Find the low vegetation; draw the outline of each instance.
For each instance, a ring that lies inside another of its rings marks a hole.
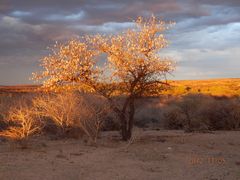
[[[0,136],[5,138],[17,140],[27,139],[35,134],[52,135],[59,138],[78,138],[84,136],[88,137],[90,141],[96,143],[100,132],[103,130],[119,130],[119,121],[117,121],[111,109],[107,104],[105,99],[91,94],[83,94],[75,92],[66,92],[68,93],[44,94],[33,96],[31,102],[29,102],[29,96],[26,96],[26,101],[24,101],[24,95],[21,99],[22,105],[15,96],[11,100],[17,102],[11,105],[6,112],[6,108],[1,109],[2,114],[0,119],[1,129]],[[210,96],[199,94],[190,94],[192,95],[170,97],[166,96],[140,99],[135,103],[137,108],[134,126],[142,128],[161,129],[181,129],[187,132],[208,132],[218,130],[240,130],[240,99],[237,97],[224,97]],[[3,103],[1,107],[5,107]],[[3,109],[7,114],[2,111]]]
[[[170,95],[179,96],[190,94],[201,94],[217,96],[229,96],[227,97],[236,96],[240,96],[240,79],[238,78],[227,78],[225,79],[219,79],[199,80],[186,80],[170,81],[168,82],[172,85],[171,88],[167,89],[163,92],[162,93],[166,95]]]
[[[224,130],[236,130],[240,128],[240,102],[239,98],[215,97],[198,94],[199,95],[190,95],[184,96],[180,98],[175,101],[171,101],[163,110],[163,118],[164,124],[166,128],[175,129],[183,129],[188,132],[195,131],[201,131]]]
[[[19,107],[10,109],[8,115],[9,113],[9,115],[6,121],[8,121],[6,123],[10,125],[4,130],[0,132],[0,136],[15,140],[21,140],[26,139],[30,136],[38,132],[40,132],[41,128],[41,126],[38,116],[32,108],[25,105],[26,106],[21,106]]]
[[[72,92],[66,92],[68,93],[47,94],[43,94],[33,97],[31,102],[28,106],[23,99],[22,104],[18,105],[12,105],[2,119],[2,124],[5,124],[5,128],[0,132],[0,136],[10,139],[19,140],[26,139],[30,136],[40,132],[48,133],[50,129],[55,132],[55,136],[64,137],[71,137],[75,136],[79,137],[83,134],[87,135],[92,142],[96,142],[104,123],[103,121],[109,112],[109,108],[104,101],[102,101],[99,97],[87,95],[82,95],[78,93]],[[16,99],[11,99],[16,101]],[[54,126],[50,125],[54,124]]]

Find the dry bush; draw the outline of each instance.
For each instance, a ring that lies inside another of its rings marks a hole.
[[[102,103],[101,99],[100,99],[85,95],[85,96],[81,95],[78,93],[66,92],[68,93],[63,93],[47,95],[35,98],[33,101],[33,105],[41,117],[45,119],[49,119],[53,121],[57,127],[61,128],[61,135],[66,136],[68,132],[72,132],[73,129],[79,129],[79,133],[84,132],[92,141],[96,142],[97,138],[102,127],[105,115],[108,109],[105,104]]]
[[[36,115],[32,108],[31,108],[27,106],[19,106],[21,107],[17,107],[10,109],[8,119],[9,126],[7,129],[0,132],[0,136],[15,140],[21,140],[26,139],[30,136],[40,131],[41,127]]]
[[[227,122],[228,123],[228,127],[231,129],[238,130],[236,129],[240,129],[240,100],[238,99],[231,101],[231,104],[229,105],[230,109],[230,117]]]
[[[120,129],[120,124],[118,120],[114,114],[110,111],[104,121],[103,124],[102,130],[105,131],[119,131]]]
[[[240,104],[239,99],[235,98],[217,98],[209,96],[199,95],[188,95],[183,97],[179,100],[177,99],[168,104],[163,110],[164,112],[164,124],[166,128],[175,129],[179,129],[183,128],[186,132],[197,131],[220,130],[234,130],[240,128]]]
[[[67,129],[75,124],[76,116],[78,116],[78,112],[77,108],[78,102],[77,96],[76,98],[74,94],[70,94],[65,93],[67,94],[49,94],[40,96],[33,99],[33,106],[40,116],[46,120],[46,119],[50,119],[51,120],[60,128],[63,133],[67,131]]]
[[[235,99],[215,99],[215,100],[209,103],[206,107],[202,109],[202,114],[203,118],[205,118],[208,124],[209,129],[212,130],[235,130],[240,128],[240,104],[239,100]]]
[[[197,94],[199,95],[188,95],[183,98],[177,105],[179,108],[182,114],[183,118],[183,126],[185,131],[188,132],[199,130],[207,130],[207,127],[204,120],[203,122],[201,116],[201,108],[204,107],[205,107],[206,100],[204,96]]]
[[[201,130],[207,130],[206,126],[205,121],[202,120],[201,115],[201,107],[205,106],[206,99],[204,99],[204,97],[200,95],[187,95],[168,104],[169,105],[164,108],[164,123],[165,127],[172,129],[183,129],[187,132],[189,132]]]
[[[81,114],[80,114],[77,124],[84,132],[86,134],[90,137],[93,142],[96,142],[100,132],[102,130],[104,123],[105,119],[110,111],[110,109],[108,105],[106,105],[106,101],[103,98],[92,95],[86,95],[81,97],[81,102],[80,100],[79,105],[81,109],[81,111],[84,111],[84,116]]]
[[[6,129],[8,125],[7,124],[5,120],[5,115],[4,114],[0,114],[0,131]]]
[[[11,107],[12,103],[11,104],[12,100],[12,97],[9,95],[1,94],[0,97],[0,130],[2,130],[6,129],[7,125],[6,121],[4,120],[6,120],[9,109]]]
[[[183,129],[183,124],[184,126],[183,120],[184,122],[183,116],[180,110],[177,106],[172,106],[164,108],[163,120],[164,122],[163,121],[163,126],[168,129]]]
[[[7,121],[9,114],[9,110],[13,107],[19,107],[23,104],[30,106],[31,104],[31,102],[32,98],[36,95],[33,93],[29,93],[25,94],[19,93],[3,93],[1,94],[0,95],[0,130],[2,130],[6,129],[7,125]]]
[[[162,106],[160,102],[159,104],[159,101],[162,102],[162,99],[156,98],[146,98],[146,97],[143,99],[139,99],[136,103],[137,110],[136,111],[136,119],[134,123],[134,125],[140,128],[147,128],[160,126],[161,122],[162,115],[161,106]]]
[[[226,122],[229,117],[229,113],[225,105],[226,102],[227,104],[227,101],[225,100],[223,101],[215,100],[211,102],[210,102],[207,107],[203,108],[202,109],[202,118],[206,119],[208,126],[210,130],[219,130],[226,129]]]

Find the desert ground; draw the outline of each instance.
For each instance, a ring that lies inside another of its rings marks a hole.
[[[187,180],[240,180],[240,131],[216,131],[212,133],[185,133],[180,130],[151,130],[135,129],[134,135],[132,140],[128,142],[121,142],[119,132],[114,131],[110,132],[103,132],[97,144],[92,144],[82,139],[67,139],[56,140],[41,136],[29,139],[28,142],[20,145],[10,141],[1,141],[0,146],[0,180],[29,180],[33,179],[50,180],[105,180],[109,179],[114,180],[174,180],[182,179]]]

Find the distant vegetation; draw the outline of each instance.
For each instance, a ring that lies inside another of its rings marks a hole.
[[[219,79],[197,80],[177,80],[171,81],[169,80],[168,82],[170,86],[165,90],[159,93],[159,95],[169,95],[178,96],[190,94],[201,94],[217,96],[240,96],[240,78],[229,78],[225,79]],[[22,92],[20,93],[31,92],[38,92],[40,86],[34,85],[19,85],[17,86],[0,86],[0,94],[3,93],[17,93]]]
[[[0,86],[0,94],[5,93],[19,93],[34,92],[39,90],[37,89],[41,86],[37,85],[18,85],[14,86]]]
[[[164,94],[171,95],[176,95],[197,94],[201,94],[217,96],[239,96],[240,94],[240,78],[229,78],[227,79],[219,79],[199,80],[188,80],[168,81],[171,86],[171,87],[163,92]]]

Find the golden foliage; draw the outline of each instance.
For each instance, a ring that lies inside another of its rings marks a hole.
[[[79,40],[75,39],[71,40],[65,44],[58,44],[57,42],[51,50],[52,54],[48,56],[43,58],[40,65],[44,68],[44,71],[40,73],[33,73],[33,78],[37,80],[44,79],[43,85],[46,89],[51,90],[56,90],[58,86],[63,86],[68,89],[69,88],[76,83],[85,83],[84,89],[89,89],[85,82],[88,81],[93,81],[94,77],[98,75],[98,70],[95,65],[97,64],[93,59],[95,55],[96,51],[89,49],[86,43],[78,41]]]
[[[120,89],[122,94],[141,96],[141,95],[146,94],[150,95],[155,93],[159,93],[158,89],[159,90],[163,90],[156,85],[162,84],[161,80],[165,78],[166,74],[172,72],[174,69],[174,64],[172,60],[166,58],[162,58],[159,54],[159,51],[167,46],[167,41],[162,33],[163,31],[167,29],[166,23],[163,21],[158,21],[154,16],[146,21],[140,16],[136,22],[136,26],[134,29],[130,29],[123,33],[113,36],[104,36],[98,35],[93,38],[89,38],[93,46],[102,53],[106,53],[108,58],[107,68],[112,73],[108,80],[112,83],[120,83],[122,88]]]
[[[163,21],[159,21],[156,17],[152,16],[149,20],[144,20],[141,16],[135,21],[136,27],[128,30],[122,34],[105,36],[101,35],[83,37],[79,39],[71,40],[65,44],[56,44],[52,50],[52,54],[42,59],[43,72],[34,74],[34,79],[39,80],[43,80],[44,87],[48,90],[59,90],[59,88],[71,89],[73,87],[89,92],[98,92],[105,96],[109,96],[119,94],[133,95],[140,96],[144,94],[150,94],[159,93],[160,87],[155,85],[161,84],[165,84],[160,80],[165,79],[166,74],[172,72],[174,69],[174,65],[173,61],[167,58],[162,58],[159,54],[159,50],[166,47],[168,43],[163,33],[169,27],[167,23]],[[97,65],[101,54],[107,54],[107,62],[98,67]]]

